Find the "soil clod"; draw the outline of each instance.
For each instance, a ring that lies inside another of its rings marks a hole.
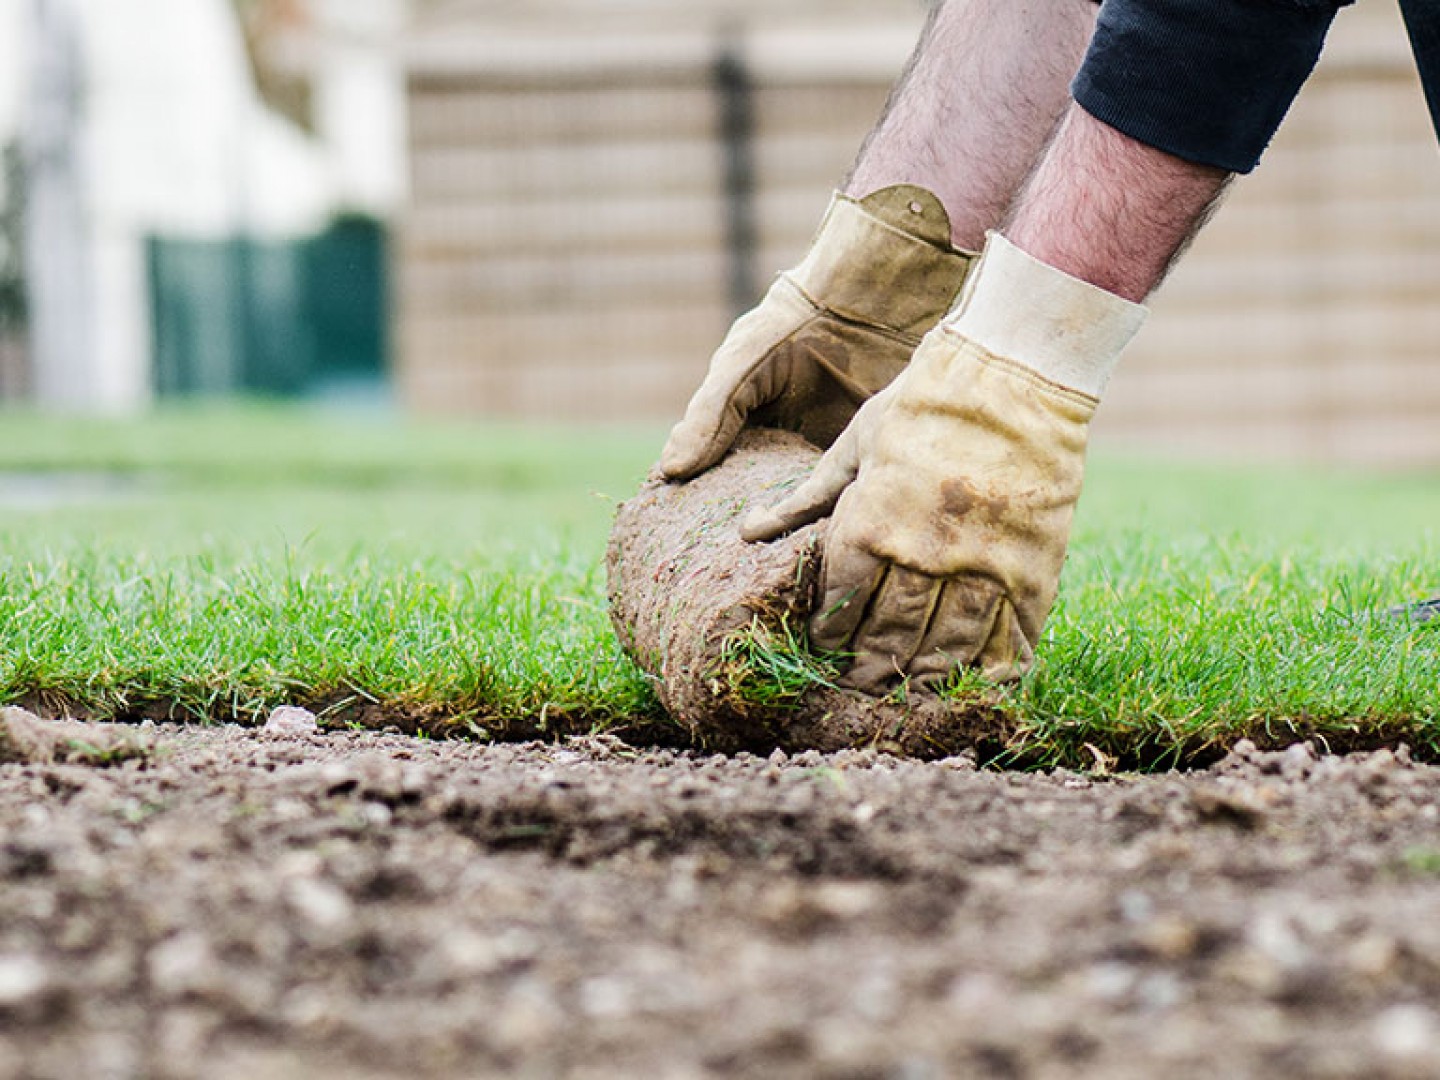
[[[20,708],[0,707],[0,764],[47,764],[59,762],[77,765],[106,766],[129,760],[149,758],[153,748],[135,729],[117,725],[89,723],[65,720],[47,720]]]

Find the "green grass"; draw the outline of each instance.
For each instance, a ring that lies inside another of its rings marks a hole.
[[[532,727],[565,718],[603,725],[656,715],[647,682],[619,653],[605,615],[602,551],[615,501],[634,490],[659,444],[662,433],[596,429],[586,433],[445,424],[403,425],[383,419],[256,408],[162,413],[143,422],[95,422],[0,413],[0,699],[60,700],[98,715],[255,716],[275,704],[294,701],[331,708],[341,721],[375,704],[407,726]],[[91,470],[124,481],[115,498],[40,509],[5,508],[5,471],[32,479]]]
[[[1334,472],[1123,465],[1101,460],[1079,516],[1061,599],[1046,629],[1041,661],[1014,703],[1033,743],[1052,759],[1081,760],[1086,742],[1123,760],[1154,762],[1190,757],[1246,735],[1263,744],[1284,744],[1306,736],[1337,749],[1405,738],[1428,756],[1440,749],[1440,624],[1418,626],[1386,614],[1392,607],[1433,594],[1440,586],[1440,475],[1378,477]]]
[[[725,639],[714,677],[723,681],[726,695],[736,700],[753,704],[763,709],[783,709],[797,706],[807,692],[818,687],[834,688],[842,673],[845,656],[818,652],[809,648],[805,629],[784,618],[772,626],[756,617],[747,627]]]
[[[648,683],[618,652],[605,615],[602,553],[615,501],[631,493],[659,448],[662,430],[554,429],[395,422],[384,418],[259,408],[169,411],[139,422],[100,422],[0,413],[0,701],[51,699],[103,716],[254,717],[282,701],[329,709],[332,722],[390,720],[437,731],[457,727],[503,733],[658,721]],[[1406,738],[1419,753],[1440,753],[1440,626],[1412,627],[1382,613],[1440,588],[1440,478],[1187,466],[1100,457],[1092,463],[1062,590],[1035,672],[1001,699],[1023,731],[1015,761],[1152,765],[1197,758],[1244,735],[1274,744],[1312,736],[1338,748]],[[777,640],[747,643],[752,693],[778,701],[831,671]],[[50,507],[17,502],[15,474],[67,484],[94,473],[113,494]]]

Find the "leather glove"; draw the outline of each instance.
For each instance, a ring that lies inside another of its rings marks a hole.
[[[950,247],[950,222],[938,198],[916,185],[896,185],[855,200],[837,193],[805,259],[794,269],[780,275],[758,307],[737,320],[713,357],[707,374],[661,453],[660,470],[669,480],[687,480],[721,460],[745,424],[793,429],[823,448],[830,446],[865,400],[889,383],[906,364],[923,334],[936,324],[959,293],[971,257]]]
[[[993,234],[953,313],[927,335],[905,372],[883,393],[870,400],[804,483],[773,509],[753,512],[741,529],[747,539],[768,539],[834,512],[822,559],[821,599],[810,625],[816,647],[855,654],[846,685],[873,692],[900,676],[924,685],[941,682],[960,666],[977,666],[997,682],[1017,678],[1032,664],[1035,645],[1057,592],[1074,507],[1080,492],[1089,419],[1121,350],[1142,323],[1146,309],[1052,269]]]

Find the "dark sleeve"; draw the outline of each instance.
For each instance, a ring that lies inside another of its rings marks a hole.
[[[1440,0],[1401,0],[1401,5],[1434,126],[1440,135]]]
[[[1336,11],[1350,0],[1105,0],[1098,16],[1096,32],[1072,87],[1076,102],[1094,117],[1142,142],[1192,162],[1246,174],[1255,167],[1300,88],[1313,69]]]

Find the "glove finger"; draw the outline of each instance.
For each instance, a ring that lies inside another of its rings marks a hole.
[[[913,682],[926,686],[934,686],[944,681],[958,668],[974,663],[992,639],[998,609],[1002,606],[1003,596],[1001,585],[993,579],[974,575],[947,580],[933,611],[928,628],[906,669]]]
[[[681,421],[674,426],[661,453],[659,465],[662,474],[671,481],[687,480],[711,467],[723,457],[735,440],[744,424],[748,409],[741,410],[736,384],[729,375],[718,377],[711,374],[692,398]]]
[[[994,682],[1005,682],[1017,680],[1027,672],[1033,664],[1034,656],[1032,647],[1020,625],[1017,612],[1008,600],[1002,597],[997,609],[991,633],[973,662]]]
[[[783,346],[802,330],[816,309],[783,274],[758,306],[736,320],[711,359],[707,375],[692,398],[680,423],[674,427],[660,457],[661,474],[672,480],[687,480],[714,465],[729,451],[752,410],[775,396],[783,379]]]
[[[882,584],[889,564],[854,545],[833,542],[833,537],[822,555],[821,600],[810,622],[811,641],[819,650],[840,651],[845,649],[868,608],[871,597]]]
[[[774,506],[753,511],[743,520],[740,530],[743,539],[752,542],[772,539],[818,520],[831,512],[839,498],[857,476],[859,465],[859,440],[856,425],[852,424],[822,457],[809,477],[787,497]]]
[[[929,630],[933,613],[944,588],[944,581],[904,567],[892,566],[881,587],[872,599],[868,611],[851,639],[850,647],[856,656],[855,662],[842,681],[846,685],[873,693],[906,671]]]

